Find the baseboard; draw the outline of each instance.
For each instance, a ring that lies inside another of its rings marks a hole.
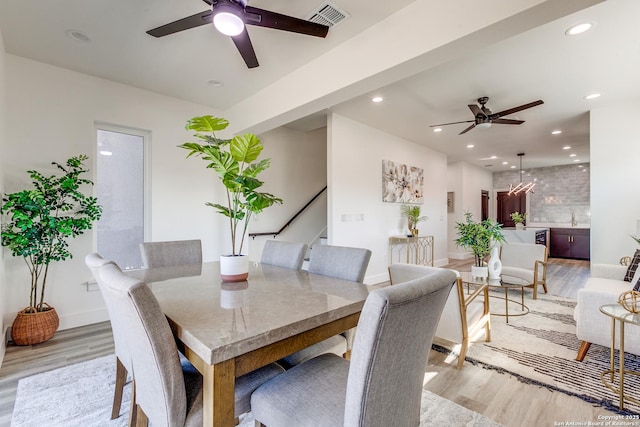
[[[469,253],[452,252],[448,254],[448,257],[451,259],[461,260],[465,260],[473,258],[473,254]]]
[[[388,272],[383,272],[385,273],[375,274],[377,275],[366,276],[364,280],[364,284],[369,285],[373,285],[389,281],[389,277]]]
[[[2,338],[0,341],[0,368],[2,365],[4,356],[6,352],[7,344],[10,338],[10,329],[8,325],[4,330],[3,333]]]
[[[449,258],[442,258],[444,259],[434,260],[434,266],[437,267],[444,267],[449,264]]]
[[[60,316],[60,323],[59,330],[69,329],[110,320],[106,308],[103,308],[69,314]]]

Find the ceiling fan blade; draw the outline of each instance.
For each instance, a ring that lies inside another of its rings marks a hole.
[[[325,38],[330,27],[324,25],[289,16],[270,11],[248,6],[246,6],[244,12],[245,24],[258,26],[298,33],[313,36]]]
[[[468,106],[474,115],[475,116],[482,115],[480,116],[487,117],[486,113],[480,109],[481,108],[474,104],[469,104]]]
[[[467,128],[458,134],[461,135],[469,131],[475,127],[477,125],[474,123]]]
[[[519,120],[505,119],[499,118],[491,121],[492,123],[497,124],[502,124],[519,125],[525,122],[523,120]]]
[[[461,121],[448,123],[440,124],[430,125],[430,127],[436,127],[448,125],[464,123],[468,123],[475,122],[475,120],[469,120],[465,121]]]
[[[543,104],[544,102],[542,100],[538,100],[533,102],[516,107],[492,114],[490,117],[492,119],[511,114],[539,105]]]
[[[248,33],[245,27],[242,33],[237,36],[230,37],[233,41],[244,60],[248,68],[255,68],[259,66],[258,60],[254,50]]]
[[[212,23],[212,10],[206,10],[204,11],[153,29],[148,31],[147,34],[156,37],[161,37],[192,28]]]

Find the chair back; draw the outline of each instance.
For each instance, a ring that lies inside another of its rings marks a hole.
[[[181,426],[185,424],[187,402],[184,379],[176,345],[168,323],[157,300],[147,284],[127,276],[115,264],[109,263],[99,268],[98,273],[102,280],[99,284],[106,301],[110,301],[115,316],[122,319],[122,323],[127,325],[125,336],[132,355],[133,373],[135,380],[136,403],[141,407],[153,426]]]
[[[434,334],[447,297],[456,279],[456,273],[445,269],[438,269],[428,275],[392,286],[374,290],[369,295],[362,310],[352,353],[347,383],[344,426],[360,426],[419,425],[421,397],[424,373]]]
[[[515,267],[524,269],[533,270],[537,261],[547,262],[547,249],[545,245],[528,243],[506,243],[502,245],[500,253],[500,259],[503,266]]]
[[[297,270],[301,269],[308,246],[303,243],[298,243],[270,240],[265,242],[260,262],[263,264],[267,264]]]
[[[109,295],[101,292],[103,296],[111,324],[116,356],[128,371],[131,372],[132,365],[131,358],[125,334],[127,326],[122,319],[117,316],[114,311],[114,304],[109,297]],[[112,261],[108,260],[96,253],[90,253],[85,258],[85,263],[90,270],[94,278],[102,291],[104,285],[104,281],[99,273],[100,269],[107,264],[116,264]]]
[[[308,270],[311,273],[362,283],[366,272],[371,255],[371,251],[367,249],[326,245],[316,245],[312,247]]]
[[[179,241],[147,242],[140,243],[140,250],[143,264],[143,268],[152,268],[188,264],[198,264],[202,263],[202,249],[200,240],[183,240]]]

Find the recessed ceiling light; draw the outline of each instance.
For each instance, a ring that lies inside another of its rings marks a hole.
[[[563,150],[568,150],[572,148],[571,146],[565,146],[564,145]]]
[[[573,153],[568,156],[570,157],[576,157],[576,155],[577,154]]]
[[[208,84],[214,87],[221,87],[225,84],[224,83],[218,80],[212,79],[207,81]]]
[[[592,93],[594,94],[590,94],[584,97],[584,99],[588,100],[595,99],[601,96],[599,93]]]
[[[593,28],[594,24],[592,23],[582,23],[573,26],[569,28],[565,31],[565,35],[570,36],[581,34]]]
[[[77,42],[84,43],[89,43],[91,40],[86,34],[81,31],[77,30],[70,29],[65,31],[65,33],[68,37]]]
[[[574,162],[580,162],[580,159],[575,159]]]
[[[498,157],[495,155],[493,155],[489,158],[491,159],[495,159]]]
[[[376,96],[372,98],[371,101],[375,103],[379,103],[383,101],[383,98],[380,96]]]
[[[505,161],[501,163],[504,165],[506,165],[510,163],[506,161]]]
[[[517,166],[513,165],[509,167],[512,169],[515,169],[516,167]]]
[[[472,144],[468,144],[466,147],[470,149],[470,148],[474,148],[474,145]]]
[[[560,130],[555,130],[550,133],[553,135],[557,135],[562,133],[562,131]]]
[[[582,168],[585,166],[582,165],[578,165],[578,168]]]
[[[436,132],[437,133],[442,131],[444,129],[440,128],[435,128],[434,127],[433,132]]]
[[[99,154],[103,155],[104,156],[111,156],[113,152],[105,150],[101,150],[100,152],[99,150]]]

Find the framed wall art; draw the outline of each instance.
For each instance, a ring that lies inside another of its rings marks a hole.
[[[398,203],[408,203],[423,204],[424,173],[422,168],[398,163],[388,160],[382,160],[382,196],[383,202]]]

